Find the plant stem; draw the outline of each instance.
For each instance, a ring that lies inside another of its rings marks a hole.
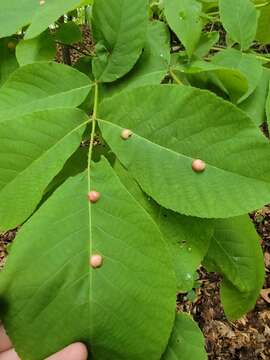
[[[255,55],[256,57],[256,59],[261,60],[266,62],[270,62],[270,58],[259,55]]]
[[[170,74],[173,79],[177,84],[182,85],[182,82],[181,81],[173,71],[173,70],[170,69]]]
[[[255,5],[256,8],[259,9],[267,6],[270,5],[270,1],[268,1],[265,3]]]
[[[89,56],[93,55],[93,54],[86,52],[83,50],[76,48],[76,47],[69,44],[69,45],[64,44],[61,42],[57,41],[55,42],[63,47],[64,46],[65,46],[78,52],[82,54],[83,55]]]
[[[99,84],[95,83],[95,88],[94,101],[94,105],[92,119],[92,128],[90,142],[88,163],[89,169],[90,167],[91,161],[93,149],[95,132],[96,127],[96,123],[98,107],[98,94],[99,92],[98,85]]]

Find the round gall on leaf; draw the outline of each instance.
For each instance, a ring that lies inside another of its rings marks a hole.
[[[124,129],[121,133],[121,138],[125,140],[129,139],[132,135],[133,134],[131,130],[129,129]]]
[[[9,43],[8,41],[7,47],[12,50],[16,48],[16,44],[14,42],[10,41]]]
[[[96,191],[90,191],[88,194],[88,198],[91,203],[96,203],[100,198],[100,193]]]
[[[199,159],[197,159],[193,161],[192,165],[192,169],[196,172],[202,172],[204,171],[206,167],[206,163],[203,161]]]
[[[40,0],[40,4],[41,6],[45,4],[45,0]]]
[[[95,254],[91,256],[90,260],[90,264],[92,268],[97,269],[95,268],[100,268],[102,266],[103,262],[103,258],[102,256],[98,254]]]

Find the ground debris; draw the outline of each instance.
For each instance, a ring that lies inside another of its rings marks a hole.
[[[196,300],[192,302],[186,300],[186,294],[180,294],[178,297],[177,309],[180,311],[185,311],[190,313],[198,323],[202,330],[206,339],[206,347],[208,354],[210,360],[270,360],[270,354],[270,292],[270,205],[250,215],[262,240],[262,246],[264,253],[266,276],[264,288],[261,292],[261,296],[258,300],[255,309],[239,320],[234,322],[229,322],[226,318],[220,301],[219,288],[221,279],[218,274],[212,273],[208,273],[202,268],[198,271],[199,275],[199,281],[201,285],[196,291]]]
[[[11,244],[15,237],[17,232],[17,229],[13,229],[15,230],[12,230],[2,234],[0,234],[0,271],[3,267],[5,262],[5,260],[7,253],[7,248],[9,244]]]

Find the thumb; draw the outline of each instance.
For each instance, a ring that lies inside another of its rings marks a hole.
[[[47,360],[87,360],[88,356],[88,352],[86,347],[84,344],[80,343],[75,343],[68,346],[59,352],[53,355],[46,359]]]

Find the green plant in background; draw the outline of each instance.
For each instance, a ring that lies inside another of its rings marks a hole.
[[[165,0],[161,1],[103,0],[86,1],[12,0],[0,3],[0,232],[22,225],[0,276],[0,316],[22,360],[41,360],[73,341],[84,341],[90,349],[90,358],[100,360],[125,359],[134,360],[207,359],[203,338],[195,322],[186,314],[175,314],[176,292],[191,293],[197,280],[196,271],[202,262],[209,271],[215,271],[222,275],[221,298],[227,318],[237,319],[253,308],[264,281],[263,257],[256,232],[247,214],[270,202],[270,187],[269,142],[258,127],[269,117],[269,57],[256,50],[270,42],[270,3],[263,1]],[[90,28],[96,49],[83,57],[72,67],[54,62],[57,43],[67,50],[83,38],[79,24],[86,19]]]

